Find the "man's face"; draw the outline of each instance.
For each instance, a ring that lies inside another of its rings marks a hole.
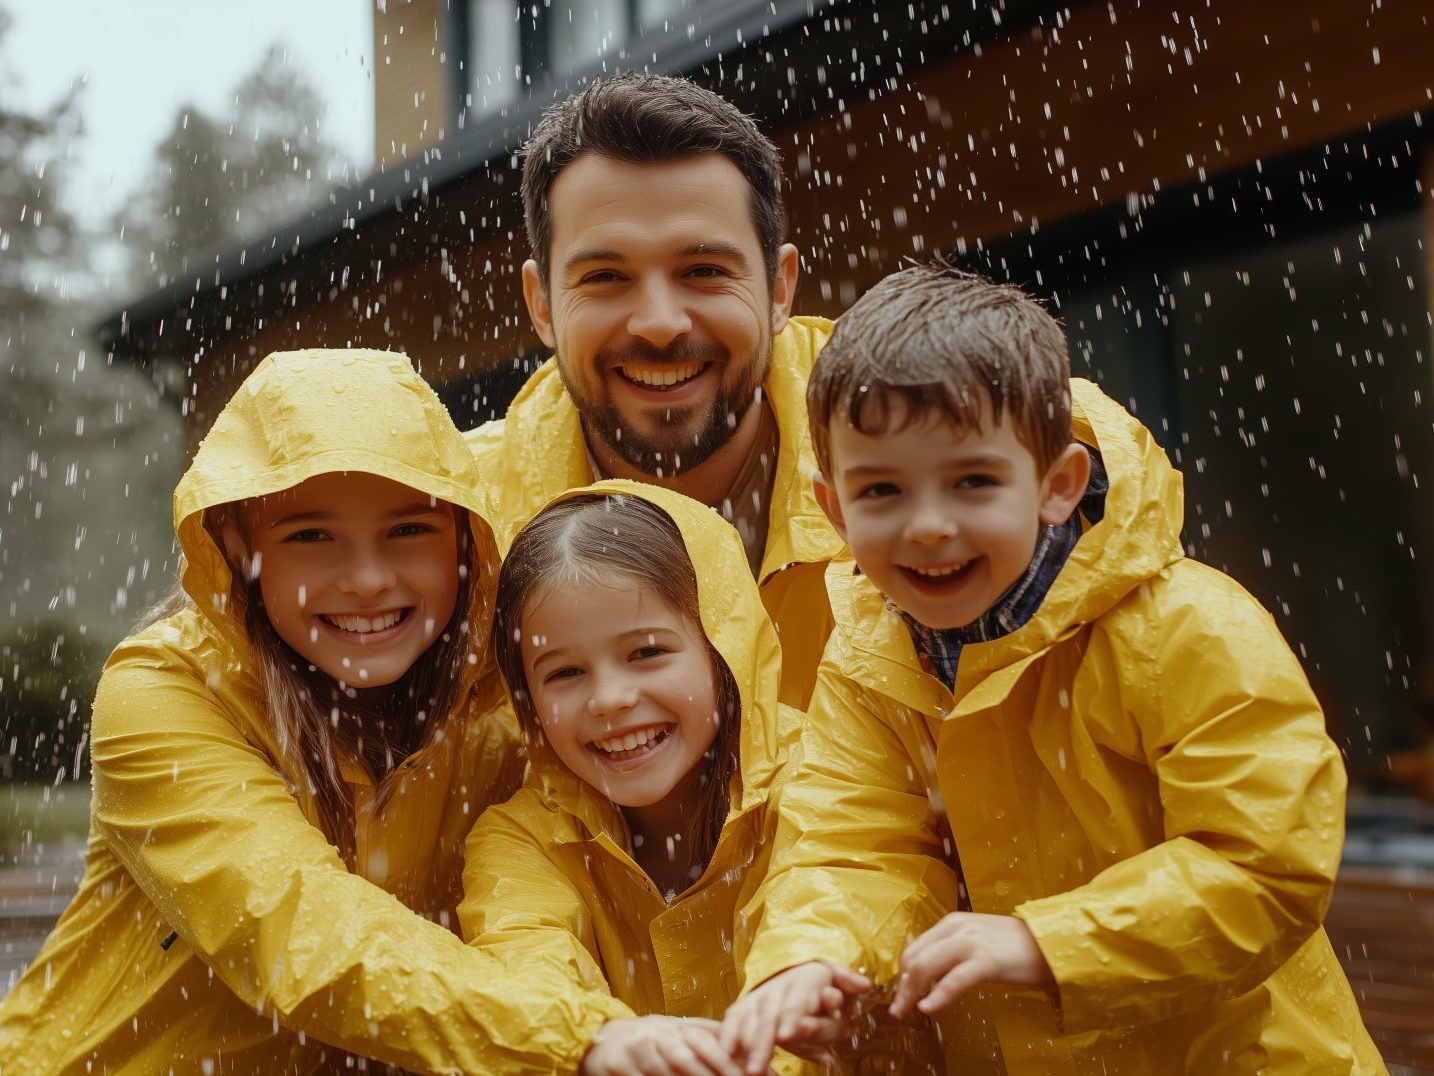
[[[556,351],[561,376],[582,417],[585,430],[639,470],[660,478],[680,473],[702,463],[727,440],[752,403],[769,367],[772,336],[786,324],[795,278],[795,250],[784,247],[776,285],[769,284],[751,214],[748,184],[734,164],[718,153],[658,164],[634,164],[591,153],[579,157],[560,174],[548,196],[552,223],[548,288],[544,289],[534,261],[524,265],[525,298],[540,338]]]

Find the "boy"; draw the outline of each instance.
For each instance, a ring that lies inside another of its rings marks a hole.
[[[1182,481],[1144,428],[1087,382],[1069,380],[1066,343],[1058,324],[1022,292],[938,265],[907,269],[882,281],[844,316],[815,367],[808,392],[820,504],[853,553],[826,573],[836,623],[803,732],[803,762],[785,790],[771,876],[744,917],[752,935],[745,982],[759,985],[728,1013],[723,1042],[758,1073],[774,1042],[802,1050],[856,967],[891,987],[891,1015],[939,1014],[947,1043],[982,1027],[995,1030],[991,1059],[1013,1076],[1092,1071],[1106,1074],[1384,1072],[1321,926],[1341,848],[1345,774],[1308,684],[1268,614],[1230,578],[1182,556]]]

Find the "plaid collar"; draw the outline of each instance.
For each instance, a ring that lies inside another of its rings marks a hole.
[[[1078,510],[1065,523],[1046,527],[1042,530],[1030,564],[1021,577],[977,620],[960,628],[935,629],[925,626],[887,600],[887,604],[906,622],[919,653],[925,657],[933,671],[949,689],[954,687],[961,649],[969,643],[988,642],[1014,632],[1034,615],[1081,536],[1083,515],[1092,525],[1102,520],[1109,481],[1100,454],[1087,446],[1091,459],[1091,476]]]

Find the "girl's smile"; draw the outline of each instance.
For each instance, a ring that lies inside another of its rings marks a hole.
[[[673,723],[657,726],[650,726],[592,742],[588,745],[602,764],[626,771],[645,764],[654,755],[671,742],[671,736],[676,727]]]
[[[334,614],[322,613],[314,615],[325,630],[339,640],[365,646],[391,641],[414,625],[413,606],[398,609],[360,614]]]

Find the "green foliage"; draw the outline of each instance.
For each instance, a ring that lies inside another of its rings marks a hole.
[[[105,656],[104,647],[62,620],[51,620],[13,630],[0,639],[0,779],[7,781],[37,781],[52,783],[59,779],[75,780],[88,773],[87,737],[93,697]]]
[[[7,860],[22,850],[50,844],[68,837],[82,836],[87,832],[89,823],[90,787],[88,783],[66,782],[59,784],[11,784],[0,787],[0,867],[6,865]]]

